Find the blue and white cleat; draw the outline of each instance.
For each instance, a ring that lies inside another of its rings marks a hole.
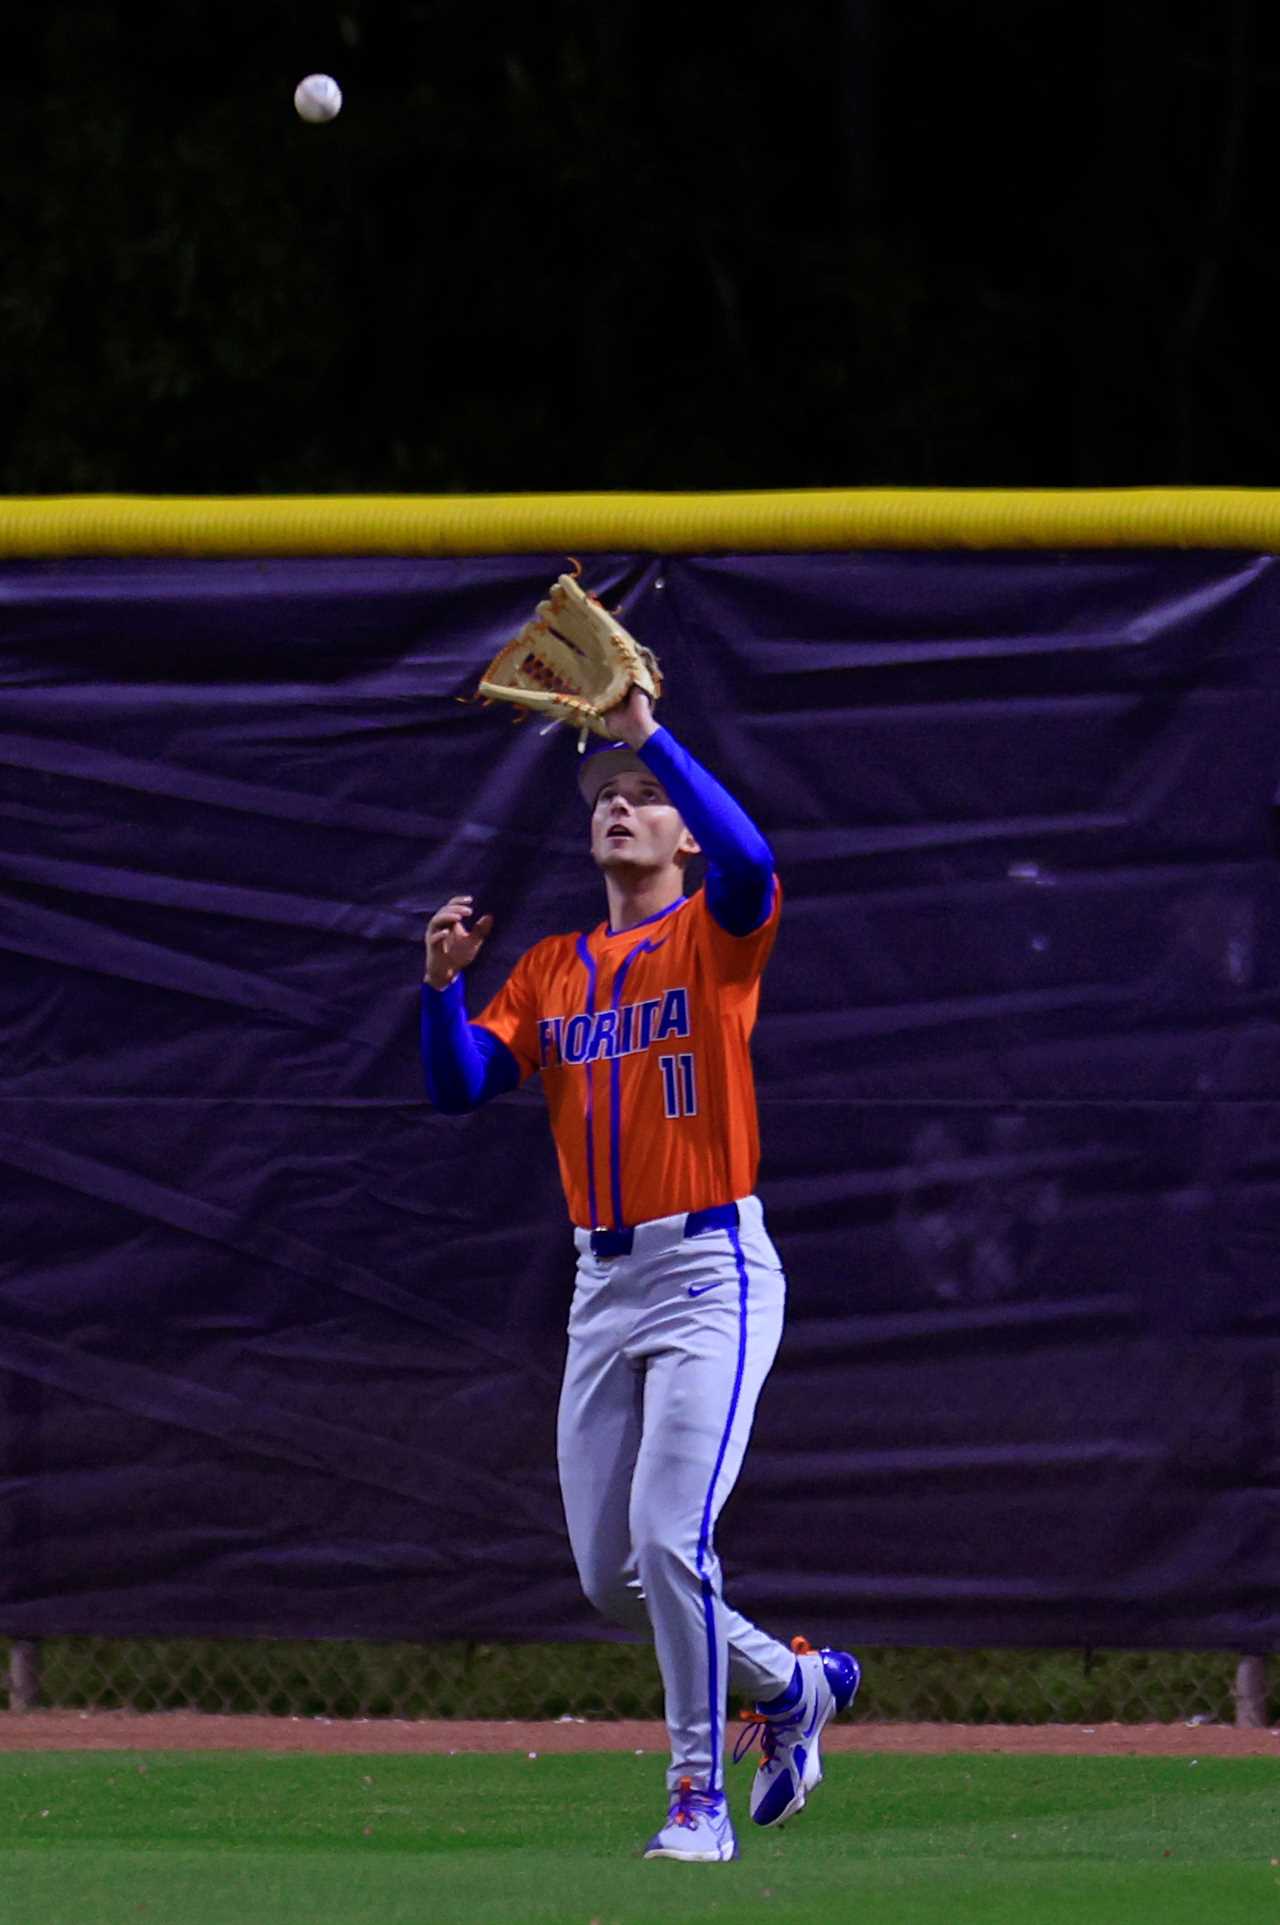
[[[648,1841],[643,1854],[646,1859],[668,1858],[692,1862],[723,1862],[738,1857],[738,1849],[725,1795],[695,1789],[690,1779],[682,1779],[672,1798],[665,1825]]]
[[[802,1809],[809,1794],[823,1780],[819,1739],[829,1720],[852,1703],[862,1678],[859,1663],[851,1654],[826,1648],[815,1652],[802,1637],[792,1640],[804,1687],[797,1706],[773,1717],[759,1711],[747,1715],[747,1729],[735,1748],[735,1761],[743,1756],[759,1732],[762,1756],[752,1784],[749,1807],[752,1820],[763,1828],[783,1823]]]

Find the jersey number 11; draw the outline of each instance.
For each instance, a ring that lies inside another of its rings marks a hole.
[[[697,1105],[693,1053],[682,1053],[678,1055],[666,1055],[658,1058],[663,1078],[665,1115],[669,1118],[697,1115]]]

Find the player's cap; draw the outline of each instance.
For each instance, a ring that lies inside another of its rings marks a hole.
[[[578,786],[589,808],[593,808],[600,788],[615,775],[624,772],[650,773],[635,750],[620,741],[608,742],[596,737],[579,759]]]

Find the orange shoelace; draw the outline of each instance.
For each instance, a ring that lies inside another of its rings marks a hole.
[[[773,1757],[776,1747],[770,1727],[776,1722],[766,1714],[753,1708],[744,1707],[739,1714],[740,1721],[745,1728],[739,1735],[735,1743],[733,1758],[735,1764],[741,1761],[759,1737],[762,1755],[759,1761],[759,1768],[763,1769]],[[797,1635],[790,1640],[790,1648],[797,1658],[814,1653],[814,1648],[803,1636]]]
[[[676,1796],[669,1813],[669,1822],[679,1826],[697,1828],[698,1822],[697,1812],[700,1808],[704,1813],[713,1813],[718,1807],[718,1795],[695,1789],[690,1778],[682,1778],[678,1783]]]

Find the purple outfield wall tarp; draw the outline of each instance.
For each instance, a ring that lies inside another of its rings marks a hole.
[[[591,558],[585,579],[658,650],[670,683],[664,719],[735,788],[772,838],[788,894],[757,1033],[765,1209],[791,1279],[790,1326],[720,1538],[733,1599],[779,1634],[876,1643],[1280,1647],[1280,884],[1273,807],[1280,766],[1280,567],[1269,556],[1159,552]],[[422,1098],[416,1036],[422,929],[432,908],[462,889],[498,919],[470,986],[474,1011],[536,937],[600,919],[569,735],[457,702],[565,563],[556,555],[468,560],[7,564],[0,573],[0,1493],[0,1633],[522,1638],[597,1635],[600,1623],[579,1596],[559,1509],[552,1440],[573,1254],[537,1084],[466,1119],[435,1115]]]

